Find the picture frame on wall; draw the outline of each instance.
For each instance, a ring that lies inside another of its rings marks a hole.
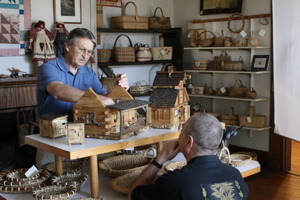
[[[232,1],[224,0],[217,0],[219,1],[211,0],[200,0],[200,15],[218,14],[235,13],[237,12],[240,13],[242,12],[242,0],[230,0]]]
[[[268,66],[269,56],[270,55],[254,55],[253,58],[252,62],[251,71],[266,71]]]
[[[54,21],[57,22],[63,22],[67,24],[81,24],[82,22],[82,15],[81,0],[54,0]]]

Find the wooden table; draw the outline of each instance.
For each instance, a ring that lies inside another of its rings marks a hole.
[[[62,157],[72,160],[89,157],[90,159],[90,171],[91,197],[100,197],[99,191],[98,168],[97,155],[100,154],[124,149],[132,147],[140,146],[149,144],[158,143],[158,150],[161,146],[161,142],[174,139],[177,139],[180,133],[176,130],[154,129],[150,129],[138,135],[130,137],[126,139],[118,140],[108,140],[100,139],[86,138],[84,144],[74,145],[69,145],[66,137],[62,137],[54,139],[50,138],[42,137],[40,135],[36,135],[26,136],[25,141],[28,144],[51,153],[55,154],[55,158],[56,172],[61,175],[63,171],[62,164]]]

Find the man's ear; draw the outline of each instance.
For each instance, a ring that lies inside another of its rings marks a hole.
[[[187,146],[188,148],[192,148],[192,147],[195,142],[194,138],[190,135],[189,134],[187,141]]]

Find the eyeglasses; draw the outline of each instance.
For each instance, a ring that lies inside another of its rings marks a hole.
[[[86,54],[87,56],[91,56],[95,53],[94,52],[93,50],[89,50],[83,47],[80,47],[76,45],[75,46],[78,51],[77,52],[84,54]]]

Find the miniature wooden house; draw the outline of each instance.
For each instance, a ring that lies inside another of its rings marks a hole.
[[[170,129],[176,127],[180,127],[190,116],[190,108],[188,104],[189,98],[188,94],[184,86],[186,78],[185,72],[179,71],[167,72],[165,71],[158,71],[153,83],[153,90],[149,99],[150,103],[148,113],[148,124],[150,127],[157,128]]]
[[[146,121],[145,124],[141,124],[139,119],[140,115],[139,109],[143,109],[147,110],[149,102],[140,100],[133,100],[132,96],[124,89],[120,86],[116,86],[113,90],[108,96],[116,101],[121,102],[106,107],[104,103],[95,92],[91,89],[87,90],[77,103],[73,108],[74,114],[74,122],[85,122],[85,136],[87,137],[105,139],[112,139],[117,140],[129,137],[137,134],[149,128]]]
[[[41,116],[39,121],[40,135],[43,136],[53,138],[55,138],[68,135],[67,134],[67,119],[68,115],[56,114],[46,114]]]
[[[68,144],[83,144],[85,140],[85,124],[83,123],[77,123],[73,122],[71,123],[69,122],[67,127],[68,131]]]

